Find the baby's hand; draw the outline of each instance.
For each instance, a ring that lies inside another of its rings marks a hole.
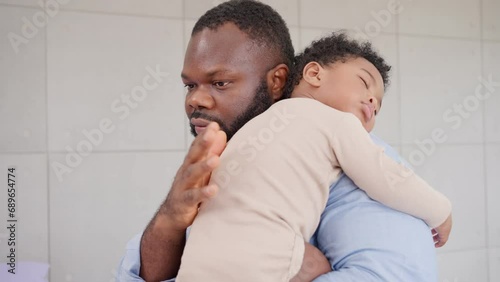
[[[325,256],[319,249],[307,242],[304,242],[305,246],[305,250],[302,265],[299,271],[289,282],[310,282],[321,275],[332,271],[330,264],[328,260]]]
[[[433,229],[432,228],[432,233],[436,249],[437,248],[444,246],[448,240],[450,232],[451,232],[452,224],[452,218],[451,213],[448,218],[439,226]]]

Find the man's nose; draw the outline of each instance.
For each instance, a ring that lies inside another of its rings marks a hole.
[[[187,104],[194,109],[198,110],[199,109],[204,109],[202,108],[211,109],[214,105],[214,100],[208,89],[204,87],[198,87],[196,88],[191,90],[188,94],[186,98],[187,100]]]

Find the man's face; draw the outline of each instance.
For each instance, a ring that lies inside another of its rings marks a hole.
[[[372,63],[363,58],[357,58],[355,59],[349,59],[345,62],[338,62],[324,68],[323,71],[321,86],[314,95],[315,99],[338,110],[351,113],[358,117],[365,128],[369,132],[372,130],[375,124],[376,115],[380,110],[382,100],[384,92],[384,86],[382,77],[380,73]]]
[[[195,34],[191,39],[187,47],[182,74],[182,79],[187,89],[185,104],[186,113],[190,121],[191,131],[195,136],[204,130],[210,121],[216,121],[226,133],[229,140],[247,121],[266,110],[274,102],[268,92],[268,87],[265,79],[269,63],[263,60],[263,48],[255,44],[248,36],[232,23],[227,23],[215,30],[205,29]]]

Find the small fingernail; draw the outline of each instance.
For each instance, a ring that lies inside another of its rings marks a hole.
[[[215,193],[215,187],[213,186],[209,186],[205,188],[207,189],[206,190],[207,194],[211,196],[212,195]]]

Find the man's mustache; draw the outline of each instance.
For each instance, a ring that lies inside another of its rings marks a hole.
[[[222,126],[223,124],[221,120],[217,118],[201,112],[197,111],[194,111],[189,118],[190,120],[194,118],[199,119],[203,119],[209,121],[217,122],[220,125],[218,126]]]

